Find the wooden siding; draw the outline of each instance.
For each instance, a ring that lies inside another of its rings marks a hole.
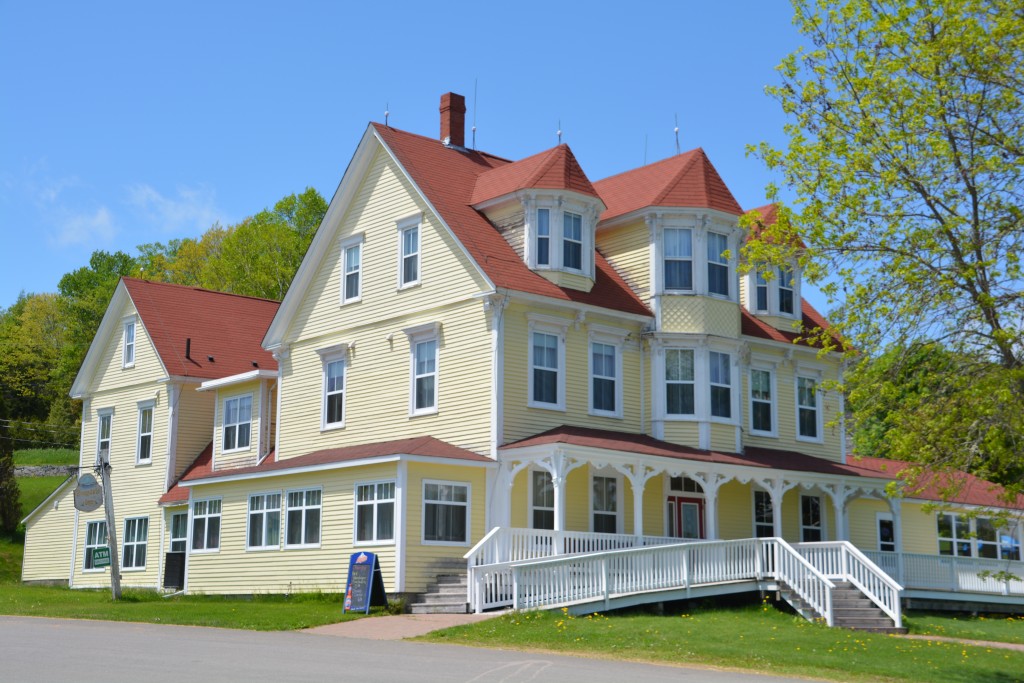
[[[565,321],[567,326],[565,346],[565,411],[528,407],[530,333],[528,313],[541,311],[514,304],[504,311],[504,439],[506,443],[527,437],[563,424],[637,433],[640,429],[640,348],[637,340],[640,329],[639,324],[587,314],[585,322],[577,326],[572,318],[557,312],[545,311],[545,315]],[[589,337],[592,323],[621,329],[631,333],[622,346],[623,418],[589,415]]]
[[[649,301],[651,297],[650,248],[650,232],[643,220],[610,229],[599,229],[596,236],[598,250],[604,255],[612,266],[642,301]]]
[[[72,484],[50,502],[46,510],[41,512],[26,524],[24,556],[21,577],[23,581],[68,581],[74,529],[75,511],[73,501],[73,493],[74,485]],[[25,509],[24,514],[32,511]]]
[[[525,240],[525,214],[521,203],[516,201],[500,207],[488,210],[484,213],[488,219],[516,252],[519,257],[525,260],[524,244]]]
[[[213,429],[216,400],[216,391],[196,392],[196,385],[183,385],[180,389],[177,406],[178,424],[175,459],[175,468],[173,473],[172,482],[177,480],[211,441],[213,437]]]
[[[90,387],[91,392],[100,393],[134,386],[165,377],[165,372],[149,336],[130,299],[126,297],[126,303],[118,313],[117,322],[107,340],[94,340],[92,344],[101,344],[102,352],[96,366],[96,373]],[[135,361],[132,367],[123,367],[124,318],[135,315]]]
[[[262,381],[257,380],[227,387],[216,391],[216,413],[213,436],[213,462],[215,470],[229,469],[256,465],[259,459],[263,407]],[[224,439],[223,432],[225,404],[228,399],[250,396],[252,400],[251,408],[250,439],[248,447],[224,453]]]

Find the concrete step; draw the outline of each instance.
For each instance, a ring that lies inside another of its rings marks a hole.
[[[462,602],[414,603],[409,607],[412,614],[463,614],[468,613],[468,602]]]
[[[435,583],[439,585],[444,584],[457,584],[466,585],[468,582],[468,576],[465,572],[461,574],[440,574],[435,577]]]
[[[445,593],[426,593],[419,597],[420,604],[445,604],[466,601],[466,591],[461,592]]]

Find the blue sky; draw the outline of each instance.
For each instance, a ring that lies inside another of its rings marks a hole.
[[[13,304],[19,292],[54,291],[62,274],[86,264],[93,249],[133,251],[140,244],[202,234],[213,222],[233,223],[311,185],[329,200],[368,121],[381,121],[387,107],[392,126],[427,135],[438,135],[438,98],[448,90],[467,95],[468,125],[476,118],[478,149],[517,159],[555,145],[558,126],[592,181],[675,153],[673,128],[678,115],[682,150],[703,146],[742,206],[761,205],[769,176],[758,160],[745,155],[745,145],[763,140],[782,143],[783,118],[777,104],[762,93],[765,85],[778,81],[774,66],[801,43],[785,1],[591,3],[404,3],[280,2],[69,3],[0,1],[0,308]]]

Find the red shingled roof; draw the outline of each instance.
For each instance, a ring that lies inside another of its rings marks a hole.
[[[180,480],[186,482],[247,474],[267,472],[285,474],[294,469],[329,464],[399,455],[413,455],[476,462],[494,462],[491,459],[468,450],[460,448],[430,436],[422,436],[410,438],[321,450],[297,457],[276,461],[271,453],[261,464],[254,466],[216,470],[212,470],[212,458],[205,458],[201,455],[193,465],[186,471]]]
[[[965,472],[932,472],[926,471],[907,494],[908,498],[938,501],[943,501],[943,490],[948,490],[951,494],[946,502],[985,507],[1012,507],[1024,510],[1024,496],[1017,496],[1015,504],[1007,502],[1003,487]],[[868,472],[878,473],[891,479],[898,478],[905,469],[914,465],[909,462],[870,457],[859,457],[850,459],[850,465]]]
[[[762,227],[772,225],[777,221],[778,206],[774,202],[748,211],[756,211],[760,216],[760,223],[754,223],[750,228],[747,235],[747,241],[754,236],[760,234]],[[798,236],[796,242],[796,246],[805,250],[806,245]]]
[[[123,281],[149,336],[169,375],[213,379],[226,377],[259,369],[277,371],[277,365],[271,354],[262,348],[261,341],[279,306],[278,302],[173,284],[152,282],[126,277]],[[191,339],[190,358],[185,357],[186,339]]]
[[[778,329],[760,319],[741,306],[741,334],[748,336],[788,343],[792,343],[801,336],[801,332]],[[810,331],[816,328],[827,330],[830,326],[827,320],[806,300],[802,298],[801,303],[803,329]],[[821,344],[815,339],[812,343],[802,342],[813,347],[820,348]]]
[[[685,207],[713,209],[740,216],[743,211],[702,149],[698,148],[681,154],[598,181],[593,185],[608,208],[600,217],[601,222],[648,207]]]
[[[590,292],[561,288],[529,269],[511,246],[485,217],[471,206],[478,177],[494,168],[510,164],[507,160],[480,152],[445,147],[440,141],[376,124],[371,125],[479,266],[497,287],[569,301],[649,316],[651,312],[599,253],[595,260],[596,281]]]
[[[210,442],[170,488],[167,492],[162,495],[158,501],[159,505],[173,505],[187,502],[189,495],[189,491],[187,487],[180,486],[180,481],[194,471],[199,470],[204,470],[209,471],[212,461],[212,451],[213,443]]]
[[[891,477],[793,451],[750,447],[742,454],[704,450],[660,440],[647,435],[563,425],[534,436],[504,445],[500,450],[506,450],[555,443],[563,443],[581,446],[671,458],[721,464],[740,465],[761,468],[884,479]]]
[[[553,148],[515,162],[504,165],[482,173],[477,179],[470,203],[474,205],[523,189],[541,189],[568,190],[598,198],[597,193],[580,166],[568,145],[562,144]]]

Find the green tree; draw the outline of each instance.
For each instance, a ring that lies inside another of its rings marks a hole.
[[[785,130],[789,143],[782,149],[763,143],[754,149],[771,170],[779,172],[796,200],[745,249],[751,262],[781,263],[797,258],[808,281],[820,283],[837,308],[829,315],[835,329],[869,361],[887,347],[890,355],[912,357],[924,350],[941,348],[946,355],[917,367],[922,390],[909,404],[887,403],[902,437],[886,441],[888,456],[977,471],[1019,488],[1015,463],[1023,445],[1020,416],[1024,411],[1024,344],[1021,322],[1024,317],[1020,256],[1024,234],[1024,101],[1024,14],[1018,0],[794,0],[795,24],[811,45],[787,57],[780,66],[782,83],[767,89],[789,117]],[[889,362],[863,371],[857,382],[862,397],[882,397],[907,362]],[[875,415],[871,398],[858,402],[854,422],[865,415]],[[796,243],[797,232],[807,249]]]
[[[8,425],[9,415],[3,395],[0,393],[0,532],[10,535],[15,532],[20,521],[21,516],[20,493],[14,470],[13,453],[13,442],[10,436]]]

